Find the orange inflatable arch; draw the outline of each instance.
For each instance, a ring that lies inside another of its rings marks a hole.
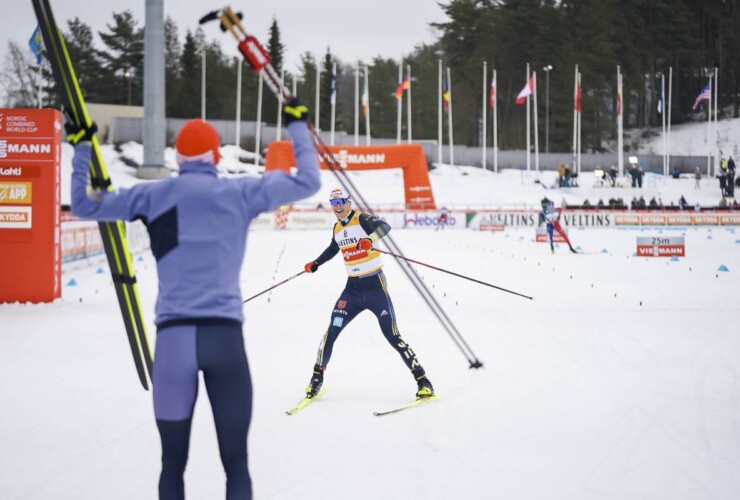
[[[403,170],[405,198],[405,205],[408,210],[435,210],[436,207],[429,178],[427,163],[421,144],[404,144],[402,145],[367,146],[329,146],[329,149],[343,169],[350,171],[377,170],[382,169],[399,168]],[[283,170],[287,171],[296,164],[291,141],[275,141],[269,144],[266,160],[266,171],[277,170]],[[322,169],[329,168],[320,157],[320,164]]]

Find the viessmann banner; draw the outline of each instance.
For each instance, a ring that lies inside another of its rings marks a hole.
[[[61,295],[60,180],[61,136],[62,121],[60,112],[52,109],[0,109],[0,256],[0,302],[34,302],[51,301]]]

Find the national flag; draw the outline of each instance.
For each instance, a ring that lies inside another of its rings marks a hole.
[[[336,103],[336,71],[335,67],[333,67],[330,85],[330,103],[333,105],[337,104]]]
[[[662,83],[661,94],[658,100],[657,105],[657,113],[662,114],[663,109],[663,105],[665,97],[665,83],[664,79],[662,79]]]
[[[442,91],[443,105],[444,109],[448,109],[449,107],[450,102],[451,98],[451,91],[448,79],[445,76],[443,83],[443,93]]]
[[[402,97],[403,91],[410,88],[410,75],[407,75],[402,82],[398,85],[396,89],[395,94],[396,99],[401,99]]]
[[[534,75],[532,75],[527,83],[518,95],[516,99],[515,104],[519,105],[525,103],[526,99],[529,95],[533,95],[535,92]]]
[[[622,88],[618,89],[616,99],[617,99],[616,108],[616,112],[617,116],[621,116],[622,110],[622,98],[621,89]]]
[[[489,94],[489,102],[492,109],[495,109],[496,99],[496,80],[494,77],[491,82],[491,84]]]
[[[367,73],[365,72],[364,78],[363,91],[361,99],[362,104],[363,116],[368,116],[369,112],[369,93],[368,86]]]
[[[581,112],[581,97],[582,93],[580,81],[580,76],[579,74],[579,79],[576,90],[575,101],[574,105],[576,113],[577,112]]]
[[[39,25],[37,25],[29,40],[29,45],[36,58],[37,64],[41,64],[42,60],[42,36]]]
[[[711,100],[711,83],[712,82],[708,83],[697,97],[693,105],[692,110],[695,110],[696,108],[702,100]]]

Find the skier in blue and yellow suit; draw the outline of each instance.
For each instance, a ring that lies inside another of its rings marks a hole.
[[[311,379],[306,391],[307,397],[312,398],[318,393],[323,383],[323,375],[331,356],[334,343],[344,328],[362,311],[369,310],[377,317],[383,335],[399,354],[417,381],[417,398],[430,397],[435,393],[431,384],[411,347],[402,339],[398,330],[394,308],[389,295],[380,252],[373,249],[372,245],[387,234],[391,228],[387,223],[368,214],[353,210],[350,195],[340,188],[331,191],[330,198],[331,208],[338,220],[334,225],[331,243],[317,259],[305,265],[305,272],[315,273],[319,266],[330,260],[341,250],[349,278],[333,310],[329,327],[322,339]]]

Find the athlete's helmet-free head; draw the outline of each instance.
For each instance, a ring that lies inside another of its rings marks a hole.
[[[330,205],[335,206],[345,205],[349,201],[351,196],[342,188],[334,188],[331,192],[329,197]]]
[[[177,137],[176,142],[177,164],[181,165],[185,163],[196,161],[211,163],[215,165],[219,163],[220,157],[219,151],[220,141],[218,133],[214,127],[201,119],[194,119],[186,122],[180,131]]]

